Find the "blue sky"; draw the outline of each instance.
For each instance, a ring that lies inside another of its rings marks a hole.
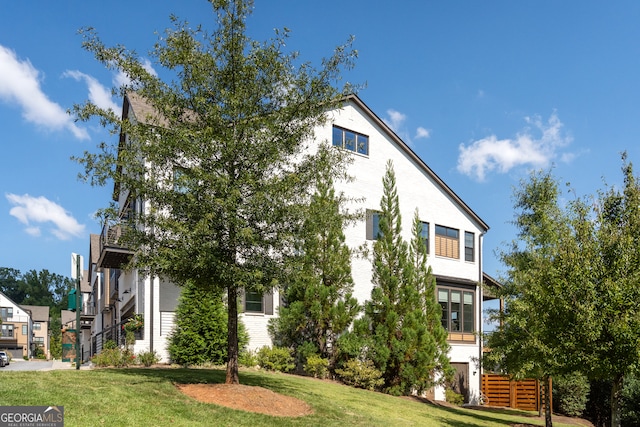
[[[640,9],[640,2],[554,1],[434,1],[412,0],[397,3],[359,0],[344,1],[258,0],[248,22],[249,35],[260,41],[272,37],[274,27],[291,29],[290,49],[300,51],[303,60],[317,61],[353,35],[359,58],[355,69],[345,75],[350,82],[367,84],[359,95],[374,112],[384,119],[491,228],[485,239],[484,271],[498,278],[503,270],[493,251],[514,238],[511,192],[531,169],[554,167],[554,174],[583,196],[620,181],[620,153],[627,149],[630,161],[640,165]],[[64,111],[88,98],[103,105],[119,108],[122,100],[109,97],[108,90],[121,77],[106,70],[82,49],[78,29],[92,25],[107,45],[122,44],[145,58],[162,31],[170,25],[170,13],[194,24],[214,25],[210,6],[205,0],[88,2],[62,0],[55,2],[0,2],[0,172],[0,265],[25,271],[43,269],[69,276],[72,251],[88,256],[89,234],[101,232],[93,213],[110,202],[112,187],[92,187],[76,179],[81,167],[69,159],[113,138],[92,124],[75,123]]]

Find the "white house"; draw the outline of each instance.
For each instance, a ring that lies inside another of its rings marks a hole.
[[[429,261],[437,281],[437,298],[442,308],[442,323],[449,332],[450,359],[457,372],[456,387],[471,402],[476,402],[480,395],[481,383],[481,369],[477,362],[482,354],[481,332],[483,291],[480,285],[483,279],[482,260],[483,237],[489,226],[468,206],[373,112],[356,95],[347,97],[341,108],[329,112],[329,121],[315,130],[315,141],[330,141],[336,148],[348,151],[354,157],[349,172],[355,181],[336,184],[338,190],[363,201],[350,207],[365,210],[367,218],[348,227],[345,231],[347,245],[353,248],[366,244],[372,246],[383,189],[382,180],[388,159],[394,163],[405,240],[410,240],[414,211],[418,209],[428,243]],[[135,271],[124,272],[116,269],[131,256],[131,252],[117,245],[118,228],[106,226],[100,238],[99,256],[95,265],[104,276],[110,270],[111,284],[108,293],[114,297],[110,310],[117,310],[111,323],[118,324],[136,313],[144,313],[145,330],[136,344],[136,351],[155,350],[167,361],[166,340],[173,327],[173,315],[179,293],[178,288],[157,278],[144,277]],[[244,295],[242,319],[250,335],[250,347],[254,349],[271,343],[267,330],[268,320],[277,315],[279,297],[276,289],[272,294],[261,295],[249,292]],[[371,261],[361,258],[353,258],[354,295],[361,303],[370,298],[372,270]],[[131,120],[144,117],[151,111],[138,97],[129,95],[124,100],[123,115]],[[141,209],[141,202],[129,198],[126,190],[116,189],[114,195],[123,215],[130,210]],[[444,389],[435,389],[435,399],[444,400]],[[108,305],[98,304],[104,311]],[[95,330],[97,336],[103,332]]]
[[[13,358],[31,357],[33,346],[33,319],[31,310],[17,304],[0,291],[0,316],[1,320],[0,331],[0,350],[10,353]]]
[[[483,237],[490,227],[468,206],[378,117],[356,96],[348,96],[344,107],[330,113],[330,119],[325,126],[315,130],[316,141],[327,141],[350,152],[354,159],[348,170],[354,181],[346,183],[336,183],[336,189],[363,201],[350,207],[366,210],[366,219],[355,223],[345,230],[346,243],[354,249],[365,243],[371,247],[383,190],[382,180],[388,159],[393,162],[403,225],[404,239],[410,241],[414,213],[417,208],[428,243],[429,263],[436,277],[437,287],[437,298],[442,308],[442,323],[449,332],[450,356],[451,362],[457,373],[455,384],[471,403],[477,401],[481,388],[481,369],[478,362],[482,355],[482,345],[479,333],[482,327],[482,247]],[[246,295],[242,317],[251,337],[250,346],[255,349],[271,343],[266,327],[269,318],[276,316],[279,299],[276,291],[273,296]],[[370,260],[355,257],[352,261],[352,272],[354,280],[354,295],[361,303],[370,298],[372,270]],[[437,388],[434,397],[444,401],[444,389]]]

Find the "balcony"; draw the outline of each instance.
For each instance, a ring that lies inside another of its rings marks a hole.
[[[93,305],[84,304],[84,305],[80,314],[80,329],[90,329],[95,318],[96,310]]]
[[[123,265],[129,262],[134,252],[119,243],[122,233],[122,226],[105,224],[100,237],[100,256],[98,262],[98,266],[101,268],[106,268],[119,269]]]

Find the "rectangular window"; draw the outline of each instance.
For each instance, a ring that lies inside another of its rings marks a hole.
[[[44,347],[44,337],[34,337],[34,343],[38,345],[36,346],[43,347]]]
[[[377,240],[381,236],[380,229],[380,219],[381,213],[376,211],[371,210],[367,210],[366,215],[366,228],[367,226],[366,235],[366,240]]]
[[[263,313],[263,297],[262,293],[247,290],[245,294],[245,312],[258,312]]]
[[[474,307],[474,292],[444,288],[438,288],[437,292],[438,298],[438,302],[441,308],[442,315],[441,319],[442,325],[448,332],[452,332],[473,333],[475,324]]]
[[[5,338],[12,338],[14,335],[13,330],[14,332],[14,325],[10,324],[3,324],[1,325],[2,329],[2,337]]]
[[[428,255],[429,251],[429,223],[427,222],[421,222],[421,230],[420,235],[423,240],[426,248],[426,252]]]
[[[435,225],[435,237],[436,255],[451,258],[459,259],[459,230],[439,225]]]
[[[11,307],[0,307],[0,316],[4,321],[13,317],[13,308]]]
[[[33,330],[39,330],[37,331],[41,330],[41,323],[33,323]]]
[[[465,232],[465,261],[474,262],[475,259],[474,256],[475,238],[474,233],[469,232]]]
[[[334,125],[332,133],[332,145],[343,148],[350,151],[356,152],[360,154],[367,155],[369,154],[369,137],[365,135],[335,126]]]
[[[444,329],[448,331],[449,329],[449,294],[448,290],[438,289],[438,301],[441,307],[441,322]]]
[[[25,336],[28,334],[28,329],[27,325],[22,325],[22,335]]]
[[[175,168],[173,171],[173,187],[174,191],[178,193],[185,194],[189,192],[188,183],[188,177],[186,173],[186,169],[180,168]]]

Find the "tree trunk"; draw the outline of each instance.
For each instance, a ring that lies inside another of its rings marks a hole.
[[[228,312],[228,357],[225,384],[239,384],[238,363],[238,318],[237,295],[238,290],[235,284],[228,286],[228,298],[227,302]]]
[[[553,423],[552,422],[551,397],[550,378],[547,376],[543,378],[544,396],[545,420],[545,427],[552,427]]]
[[[621,375],[614,378],[612,385],[611,394],[611,427],[621,427],[620,401],[622,396],[623,382],[624,377]]]

